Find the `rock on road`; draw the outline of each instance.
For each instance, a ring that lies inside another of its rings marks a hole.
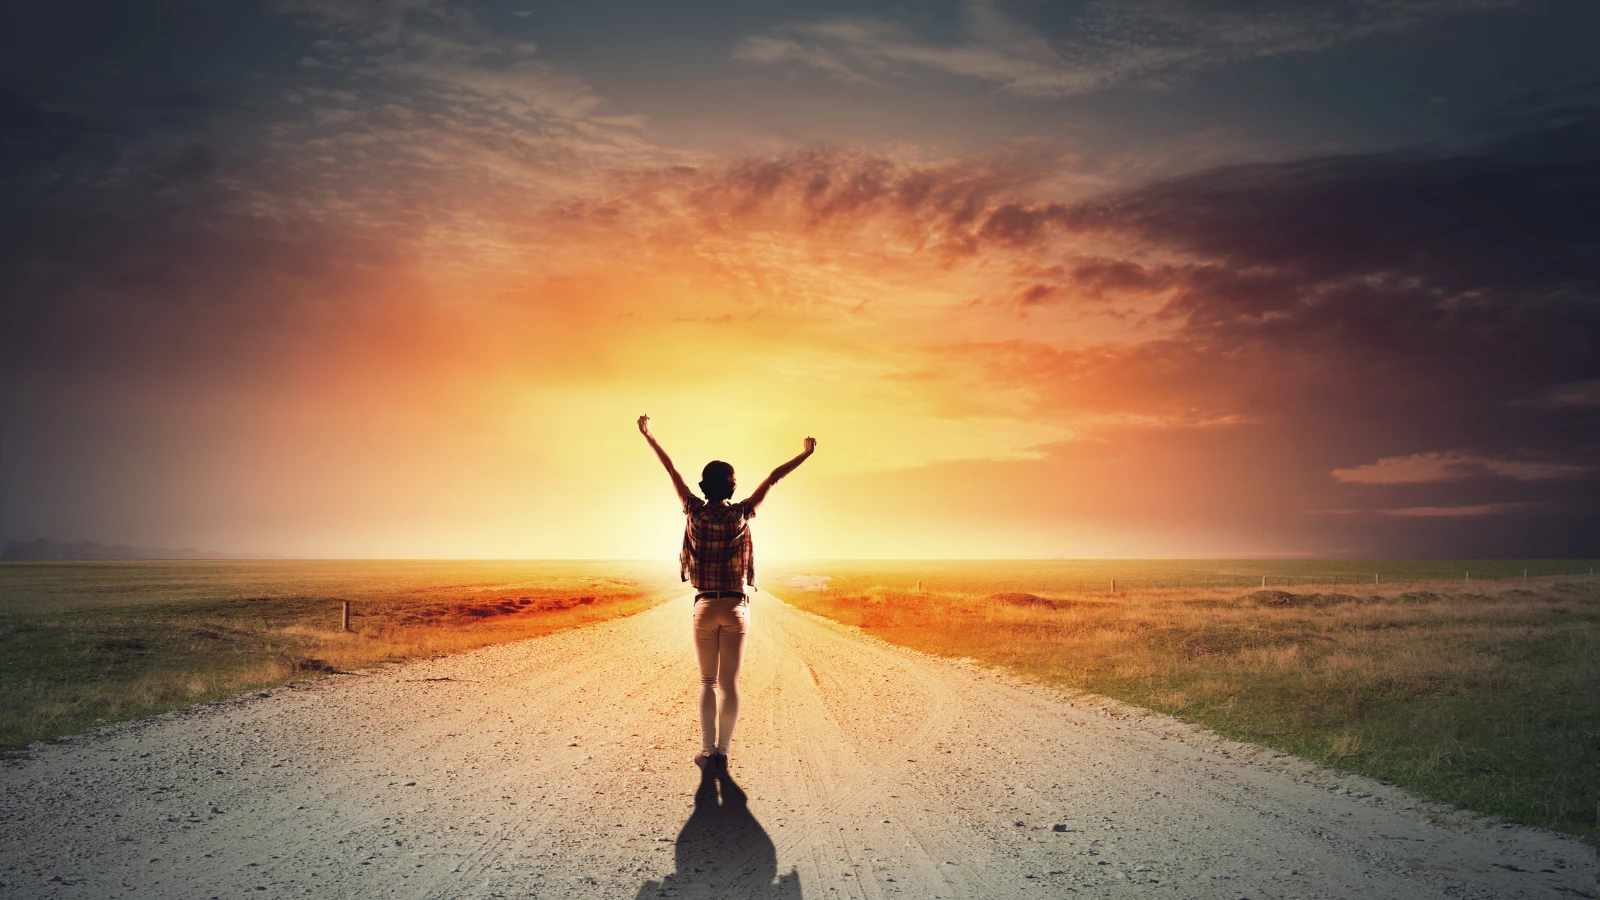
[[[0,895],[10,898],[464,897],[983,898],[995,897],[1416,898],[1594,897],[1594,852],[1577,840],[1522,827],[1438,823],[1438,811],[1378,783],[1324,772],[1295,758],[1227,741],[1159,715],[1129,715],[1105,699],[1067,696],[970,666],[888,646],[788,607],[764,592],[755,596],[730,781],[703,781],[690,759],[699,741],[687,596],[626,619],[528,641],[293,685],[40,747],[0,769]]]

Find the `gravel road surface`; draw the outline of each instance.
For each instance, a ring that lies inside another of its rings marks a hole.
[[[788,607],[766,593],[756,594],[730,780],[703,780],[690,760],[698,744],[688,596],[624,620],[480,651],[301,683],[44,746],[0,767],[0,894],[7,898],[474,897],[967,898],[1128,897],[1241,898],[1442,898],[1595,897],[1595,853],[1580,841],[1528,828],[1477,824],[1370,781],[1331,774],[1292,757],[1235,743],[1172,720],[1016,682],[980,668],[894,648]]]

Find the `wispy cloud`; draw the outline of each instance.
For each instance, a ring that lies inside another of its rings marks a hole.
[[[963,9],[962,40],[949,43],[932,42],[902,23],[873,17],[838,17],[790,23],[768,33],[746,37],[732,50],[734,60],[757,64],[798,64],[847,81],[871,83],[916,69],[977,79],[1022,96],[1061,97],[1127,84],[1157,85],[1205,68],[1241,60],[1323,50],[1376,35],[1406,30],[1428,19],[1452,13],[1512,4],[1515,0],[1361,0],[1281,4],[1185,2],[1181,0],[1092,0],[1072,19],[1048,30],[1007,14],[995,0],[968,0]]]
[[[369,217],[384,206],[434,210],[441,225],[449,214],[471,216],[460,208],[479,205],[483,189],[545,201],[592,180],[600,169],[659,164],[679,157],[647,140],[644,116],[607,110],[606,101],[585,80],[560,70],[540,57],[538,43],[487,27],[472,11],[441,0],[282,0],[276,7],[317,33],[316,54],[301,61],[310,71],[284,97],[292,105],[314,96],[321,102],[305,111],[290,110],[269,128],[277,138],[271,148],[300,181],[315,170],[342,179],[340,208],[362,208]],[[367,190],[373,195],[352,203],[351,190]]]
[[[1534,399],[1517,401],[1518,405],[1547,409],[1576,409],[1600,407],[1600,378],[1578,382],[1550,386],[1541,396]]]
[[[872,84],[875,80],[857,71],[838,54],[823,47],[786,37],[759,35],[744,39],[734,48],[733,59],[742,62],[765,64],[792,62],[810,66],[845,81]]]
[[[1538,504],[1510,502],[1506,503],[1485,504],[1465,506],[1424,506],[1382,510],[1383,515],[1408,518],[1443,518],[1491,516],[1526,510]]]
[[[1374,463],[1332,471],[1333,478],[1343,483],[1383,485],[1424,483],[1459,480],[1476,477],[1495,476],[1521,481],[1536,481],[1585,477],[1593,471],[1590,467],[1565,463],[1510,460],[1454,451],[1420,453],[1404,456],[1382,458]]]
[[[441,99],[452,102],[473,101],[506,115],[584,118],[603,102],[582,80],[561,74],[539,59],[537,43],[502,35],[481,24],[470,10],[439,0],[407,0],[403,2],[347,2],[343,0],[282,0],[278,8],[336,39],[317,42],[324,56],[308,58],[314,66],[343,69],[368,78],[412,79]]]

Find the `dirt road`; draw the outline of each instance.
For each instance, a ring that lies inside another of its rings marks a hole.
[[[1074,698],[870,641],[757,594],[744,681],[745,713],[734,742],[732,782],[702,782],[690,759],[698,744],[688,597],[624,620],[526,642],[286,687],[45,747],[0,769],[0,894],[10,898],[479,897],[971,898],[976,897],[1426,898],[1595,896],[1594,852],[1578,841],[1522,828],[1430,824],[1429,810],[1400,793],[1359,779],[1332,777],[1294,759],[1217,739],[1159,716],[1128,717],[1101,700]]]

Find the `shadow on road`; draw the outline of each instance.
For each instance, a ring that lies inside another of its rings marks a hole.
[[[723,897],[759,900],[800,900],[802,894],[798,873],[793,870],[780,877],[777,873],[776,849],[770,837],[748,809],[748,797],[729,775],[703,774],[694,798],[694,810],[677,837],[675,852],[676,871],[659,880],[649,880],[637,891],[638,900],[666,897]]]

